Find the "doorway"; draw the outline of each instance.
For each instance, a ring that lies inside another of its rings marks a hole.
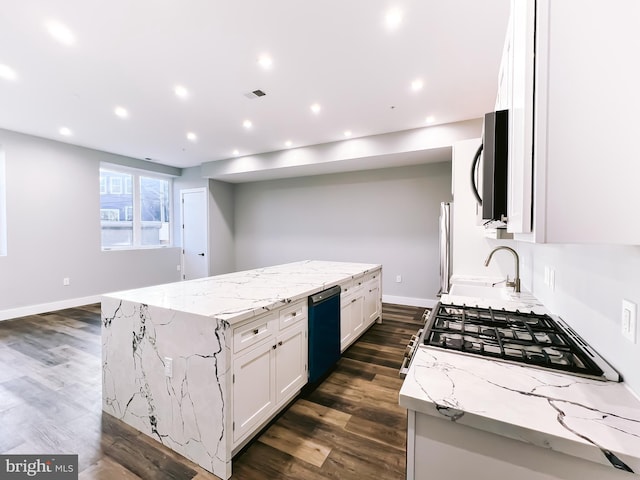
[[[182,260],[181,264],[183,281],[209,276],[208,227],[208,211],[207,188],[196,188],[194,189],[184,189],[180,191],[181,211],[182,226],[181,230],[182,250]]]

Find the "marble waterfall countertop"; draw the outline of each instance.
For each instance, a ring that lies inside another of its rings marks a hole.
[[[640,475],[640,401],[624,383],[606,382],[461,354],[432,347],[420,346],[417,350],[400,392],[400,404],[409,409],[436,417],[445,417],[460,424],[497,434],[608,466],[618,459]],[[448,303],[511,308],[518,307],[540,313],[547,313],[543,305],[530,295],[525,293],[505,301],[443,295],[441,302]]]
[[[238,322],[310,295],[332,286],[361,276],[382,267],[377,264],[371,264],[309,260],[292,263],[232,273],[199,279],[118,292],[107,294],[108,297],[155,306],[177,311],[202,315],[232,323]]]

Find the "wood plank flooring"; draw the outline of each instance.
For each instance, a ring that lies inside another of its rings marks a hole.
[[[30,454],[68,453],[79,454],[79,479],[208,480],[218,478],[193,463],[101,411],[101,353],[99,304],[81,307],[0,322],[0,453]],[[330,479],[401,479],[405,477],[406,411],[398,405],[398,393],[402,382],[397,376],[406,343],[418,328],[424,308],[383,304],[383,324],[376,324],[345,352],[334,371],[314,389],[307,389],[255,440],[233,460],[233,479],[269,480]]]

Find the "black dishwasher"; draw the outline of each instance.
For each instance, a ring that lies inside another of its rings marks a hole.
[[[309,365],[309,383],[313,383],[322,378],[340,358],[340,295],[341,287],[337,285],[308,297],[308,343]]]

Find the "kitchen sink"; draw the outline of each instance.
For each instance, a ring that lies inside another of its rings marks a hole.
[[[451,286],[449,293],[451,295],[465,296],[479,298],[487,299],[510,300],[514,292],[512,288],[498,287],[492,287],[488,285],[455,284]]]

